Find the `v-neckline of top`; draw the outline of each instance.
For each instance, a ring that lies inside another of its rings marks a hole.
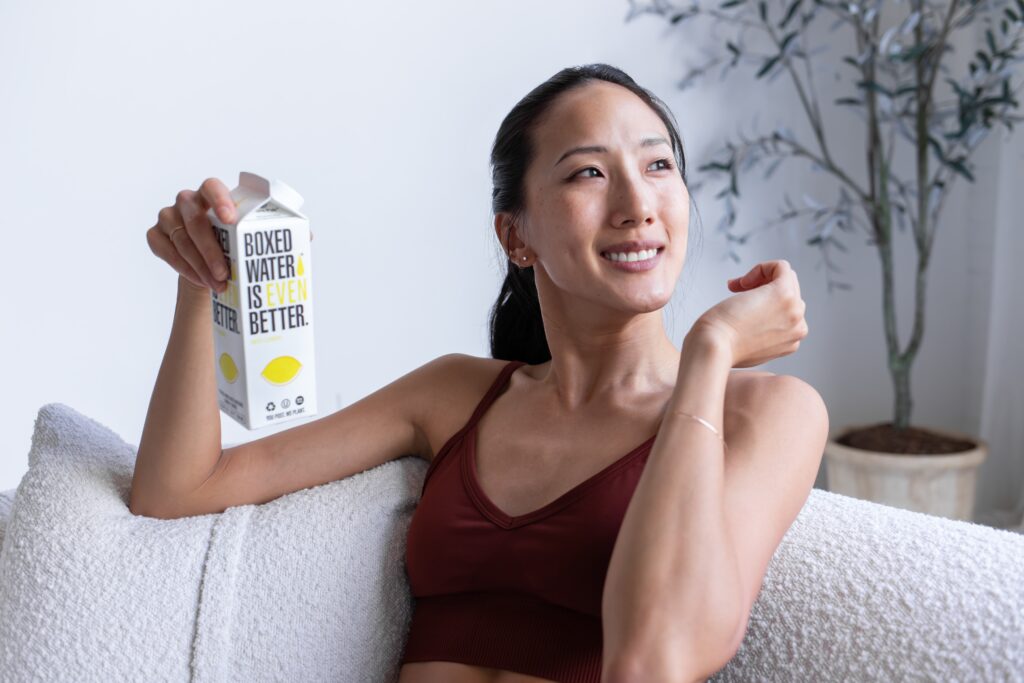
[[[517,364],[511,370],[506,372],[502,382],[495,390],[485,408],[477,417],[463,436],[464,444],[462,449],[461,468],[464,482],[474,502],[483,514],[496,524],[507,529],[515,528],[552,514],[579,498],[582,494],[607,477],[630,463],[650,446],[657,437],[657,431],[618,459],[548,503],[537,509],[520,515],[510,515],[501,510],[488,496],[483,490],[479,482],[476,460],[478,425],[484,414],[504,391],[508,384],[512,373],[524,362],[511,361],[509,365]]]

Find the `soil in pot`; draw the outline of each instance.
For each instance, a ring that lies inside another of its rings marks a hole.
[[[977,447],[977,443],[970,440],[959,439],[936,433],[926,429],[911,427],[901,430],[896,430],[891,422],[883,422],[846,433],[835,441],[840,444],[852,448],[907,455],[923,454],[932,455],[953,454],[971,450]]]

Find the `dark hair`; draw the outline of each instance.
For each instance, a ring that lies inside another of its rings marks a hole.
[[[675,120],[669,108],[655,95],[639,85],[622,70],[603,62],[564,68],[523,97],[504,118],[496,135],[490,158],[492,170],[492,211],[494,215],[503,212],[511,213],[513,223],[517,223],[525,204],[524,176],[535,154],[530,135],[538,120],[561,94],[599,80],[607,81],[627,88],[643,100],[663,121],[669,133],[678,172],[686,183],[686,168],[682,145]],[[496,302],[491,309],[489,322],[491,355],[495,359],[520,360],[532,365],[547,362],[551,357],[544,330],[533,268],[521,268],[506,257],[507,273]]]

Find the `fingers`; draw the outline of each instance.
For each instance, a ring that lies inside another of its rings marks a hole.
[[[780,280],[793,271],[788,261],[781,259],[760,263],[757,267],[759,270],[759,275],[763,282],[772,282]]]
[[[219,292],[222,288],[220,282],[227,278],[228,273],[223,252],[216,238],[212,225],[207,217],[205,201],[200,193],[189,190],[182,190],[177,197],[175,207],[183,218],[187,237],[179,231],[173,242],[181,255],[208,286]]]
[[[771,272],[775,261],[757,263],[754,267],[741,277],[728,280],[729,288],[734,291],[741,291],[754,288],[771,281]]]
[[[204,181],[199,188],[199,194],[204,203],[203,210],[213,207],[219,219],[229,224],[234,220],[235,210],[235,204],[226,185],[218,179],[211,177]]]
[[[788,261],[781,259],[758,263],[749,271],[741,277],[728,280],[727,285],[731,291],[741,291],[758,287],[782,279],[792,272],[795,281],[795,275]]]
[[[157,223],[147,231],[147,242],[154,254],[167,262],[183,277],[196,287],[222,292],[226,290],[230,267],[207,212],[212,208],[220,221],[231,223],[237,220],[238,212],[228,187],[218,179],[210,177],[206,179],[196,191],[186,189],[179,192],[173,205],[160,210]],[[308,238],[314,239],[311,230]]]
[[[173,268],[194,285],[205,289],[204,283],[188,262],[183,259],[175,246],[164,231],[160,229],[159,224],[146,231],[147,242],[152,252],[158,257],[169,263]]]

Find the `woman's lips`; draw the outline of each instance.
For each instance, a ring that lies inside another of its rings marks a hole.
[[[660,261],[664,247],[658,249],[657,253],[652,257],[645,260],[631,261],[614,261],[602,254],[601,259],[606,263],[613,267],[629,272],[643,272],[655,268]]]

